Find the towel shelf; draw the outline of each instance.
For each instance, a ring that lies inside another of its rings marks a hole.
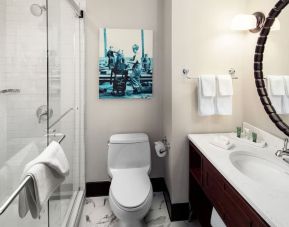
[[[9,197],[3,204],[0,208],[0,215],[2,215],[7,209],[19,194],[29,181],[33,179],[32,178],[31,176],[26,176],[24,179],[17,188]],[[58,141],[58,143],[60,143],[65,139],[66,135],[64,134],[49,134],[44,136],[61,136],[61,137]]]

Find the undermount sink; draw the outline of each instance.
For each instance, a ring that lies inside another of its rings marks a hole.
[[[255,153],[243,151],[237,151],[230,154],[230,160],[234,167],[237,169],[243,174],[248,177],[252,180],[260,184],[266,185],[266,186],[280,190],[284,190],[289,191],[289,167],[284,163],[276,158],[262,154]]]

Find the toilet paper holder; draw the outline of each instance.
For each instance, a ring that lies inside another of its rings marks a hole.
[[[163,151],[161,151],[161,153],[168,152],[169,151],[171,147],[169,141],[168,143],[167,137],[165,137],[161,140],[165,147],[165,150]]]

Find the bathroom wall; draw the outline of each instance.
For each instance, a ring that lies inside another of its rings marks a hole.
[[[36,111],[38,107],[46,103],[46,25],[45,23],[46,19],[45,15],[38,17],[33,16],[30,11],[31,1],[27,0],[23,1],[10,1],[6,0],[6,26],[5,35],[6,41],[5,62],[6,70],[5,68],[6,84],[5,89],[20,89],[21,93],[11,94],[6,94],[7,103],[6,107],[7,111],[7,148],[9,151],[9,157],[16,153],[30,142],[43,135],[46,124],[40,125],[36,116]],[[44,4],[44,1],[39,1],[39,4]]]
[[[244,101],[244,120],[265,130],[272,133],[277,136],[284,138],[285,136],[271,121],[265,112],[256,90],[254,78],[253,63],[256,42],[259,35],[247,32],[245,38],[247,53],[247,55],[244,59],[244,66],[248,66],[246,68],[247,72],[244,79]],[[268,39],[264,56],[264,71],[265,75],[272,74],[283,74],[288,75],[289,69],[288,60],[289,62],[289,56],[288,52],[283,50],[288,50],[288,42],[289,12],[287,7],[279,16],[281,27],[280,31],[272,31]],[[249,1],[247,12],[252,13],[258,11],[262,11],[266,16],[276,3],[274,0],[268,0],[266,1],[258,0],[256,1]],[[285,122],[289,123],[289,116],[282,116]]]
[[[171,130],[166,130],[166,134],[171,138],[172,147],[169,156],[166,161],[166,181],[168,185],[172,202],[177,203],[188,202],[188,145],[187,134],[192,133],[225,132],[233,131],[236,125],[240,125],[243,119],[242,106],[242,84],[245,71],[242,63],[244,54],[243,51],[244,46],[243,37],[245,35],[230,30],[230,24],[231,20],[235,14],[243,12],[246,7],[247,2],[242,0],[234,1],[226,0],[220,1],[172,0],[172,57],[171,62],[172,92],[171,117],[164,118],[164,125],[171,125]],[[227,73],[229,68],[234,68],[239,79],[233,81],[234,85],[233,116],[225,116],[200,117],[197,112],[196,80],[186,80],[181,77],[182,68],[189,68],[191,75],[198,75],[211,73],[220,74]]]
[[[151,143],[162,138],[162,103],[163,85],[165,73],[162,66],[163,50],[163,19],[164,9],[163,0],[124,0],[120,1],[110,0],[87,0],[86,23],[86,63],[86,72],[87,76],[86,81],[86,181],[91,182],[108,180],[107,167],[107,142],[112,134],[118,133],[139,132],[144,132],[148,133]],[[139,29],[137,28],[150,29],[154,30],[154,58],[155,58],[153,98],[150,100],[98,100],[98,46],[99,34],[98,29],[102,27],[115,28]],[[152,149],[152,171],[151,176],[156,177],[163,176],[163,172],[164,166],[163,161],[158,159]]]

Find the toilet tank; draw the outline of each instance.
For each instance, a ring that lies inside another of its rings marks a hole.
[[[112,177],[114,171],[121,169],[140,168],[145,168],[149,174],[151,166],[151,154],[149,140],[147,135],[143,133],[136,133],[132,134],[121,134],[111,135],[108,146],[108,174]]]

